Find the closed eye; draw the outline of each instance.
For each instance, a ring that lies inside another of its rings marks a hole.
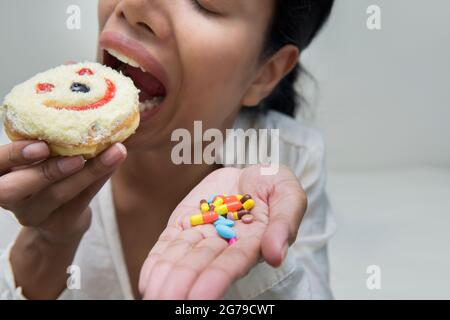
[[[220,13],[211,10],[202,5],[199,0],[191,0],[191,2],[195,9],[203,14],[208,15],[214,15],[218,16],[219,14]]]

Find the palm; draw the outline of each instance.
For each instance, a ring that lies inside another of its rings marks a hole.
[[[172,213],[167,227],[150,253],[141,271],[140,289],[146,299],[163,298],[174,299],[199,298],[213,299],[222,297],[226,290],[233,282],[246,274],[257,263],[263,248],[263,255],[272,265],[278,265],[283,258],[282,248],[276,248],[277,244],[271,243],[270,239],[278,237],[277,232],[287,224],[274,223],[272,234],[266,235],[270,223],[273,219],[270,214],[275,215],[274,208],[278,212],[297,210],[296,216],[292,217],[293,221],[300,221],[303,215],[301,190],[295,177],[288,170],[282,169],[276,177],[260,176],[258,166],[242,170],[231,168],[220,169],[211,174],[191,191]],[[252,211],[254,222],[247,225],[238,220],[234,228],[237,234],[237,242],[231,246],[218,235],[213,225],[189,226],[189,216],[199,211],[199,201],[214,194],[236,194],[247,193],[251,194],[256,204]],[[274,192],[278,184],[284,192]],[[287,243],[289,230],[285,230]],[[295,207],[295,200],[300,207]],[[264,241],[267,236],[270,240]],[[290,197],[293,202],[289,203]]]

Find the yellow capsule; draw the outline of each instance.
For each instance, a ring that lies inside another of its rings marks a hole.
[[[239,194],[237,194],[236,197],[238,200],[239,201],[242,199],[243,195]]]
[[[223,198],[221,197],[217,197],[213,203],[214,206],[216,207],[221,206],[224,202]]]
[[[228,208],[226,204],[221,204],[223,205],[215,206],[214,211],[220,215],[224,215],[228,213]]]
[[[196,226],[201,225],[205,222],[203,222],[203,218],[202,214],[198,214],[190,216],[190,222],[192,226]]]
[[[248,199],[248,200],[244,202],[243,206],[245,210],[251,210],[255,205],[255,203],[253,199]]]
[[[210,205],[209,207],[208,203],[202,203],[201,206],[201,211],[205,213],[206,212],[210,211]]]

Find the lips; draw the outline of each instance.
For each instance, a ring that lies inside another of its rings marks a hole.
[[[141,112],[153,109],[160,105],[167,95],[167,74],[163,68],[140,43],[112,32],[103,32],[100,38],[100,44],[104,49],[104,64],[116,70],[121,72],[132,79],[136,87],[141,91],[139,95],[140,105]]]

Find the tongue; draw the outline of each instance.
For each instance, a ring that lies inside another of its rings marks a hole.
[[[166,92],[165,88],[159,80],[149,73],[145,73],[139,68],[135,68],[129,65],[123,65],[121,69],[124,75],[130,77],[133,81],[136,87],[140,89],[139,99],[141,103],[147,100],[150,100],[155,97],[165,96]]]

